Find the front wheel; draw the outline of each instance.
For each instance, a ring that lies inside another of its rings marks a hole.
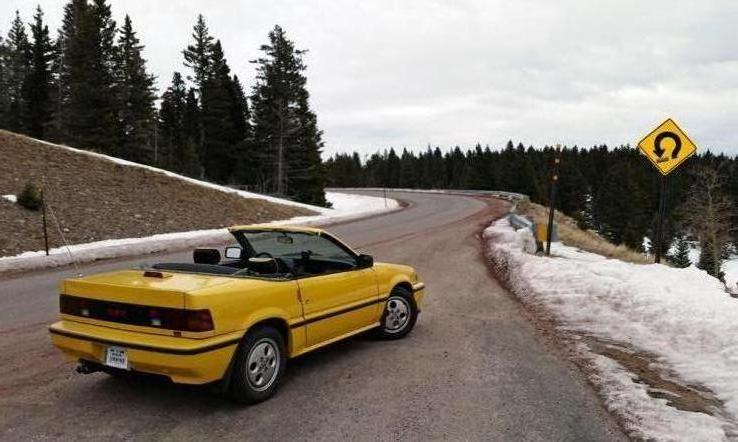
[[[245,403],[256,403],[266,400],[274,394],[282,377],[286,364],[286,358],[284,340],[281,334],[274,328],[265,326],[250,331],[243,340],[238,350],[231,375],[231,393],[238,400]]]
[[[385,339],[398,339],[407,335],[413,328],[417,319],[418,310],[410,291],[402,287],[396,287],[391,293],[385,305],[385,309],[382,316],[380,328],[378,330],[378,337]]]

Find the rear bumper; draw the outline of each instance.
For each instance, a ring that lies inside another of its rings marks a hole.
[[[165,376],[178,383],[193,384],[202,384],[217,381],[224,376],[241,337],[237,335],[227,335],[204,339],[195,339],[140,333],[69,321],[61,321],[49,326],[52,343],[72,361],[83,360],[103,365],[106,348],[110,346],[118,346],[126,349],[130,368],[135,371]]]

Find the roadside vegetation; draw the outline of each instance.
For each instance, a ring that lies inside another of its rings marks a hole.
[[[583,230],[574,219],[558,211],[555,211],[554,219],[557,224],[559,240],[564,244],[607,257],[638,264],[647,264],[653,262],[646,255],[623,244],[615,245],[610,242],[592,230]],[[548,208],[536,203],[527,201],[520,203],[517,207],[518,213],[529,218],[537,224],[548,224]]]

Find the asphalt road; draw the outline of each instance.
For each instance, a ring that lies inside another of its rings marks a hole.
[[[405,340],[384,342],[360,336],[290,362],[284,384],[274,398],[256,406],[242,407],[205,388],[179,386],[145,380],[118,380],[102,374],[77,375],[51,345],[45,328],[56,317],[58,280],[75,274],[71,269],[38,272],[0,281],[0,440],[61,439],[153,439],[338,440],[617,440],[625,438],[579,373],[527,322],[521,306],[491,278],[481,256],[478,234],[483,226],[506,211],[504,202],[466,197],[400,192],[392,195],[411,203],[404,211],[335,226],[330,229],[356,247],[374,254],[377,260],[413,264],[428,287],[426,301],[416,328]],[[189,259],[189,253],[96,264],[83,267],[85,273],[135,266],[143,262]]]

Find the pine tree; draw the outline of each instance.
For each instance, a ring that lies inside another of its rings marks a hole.
[[[287,38],[281,27],[276,26],[269,34],[269,44],[261,46],[264,56],[257,60],[257,81],[252,94],[252,113],[254,121],[253,136],[254,154],[269,160],[263,162],[262,177],[273,177],[268,181],[270,190],[275,193],[288,196],[307,203],[325,205],[325,174],[320,156],[323,145],[321,132],[317,126],[317,118],[308,105],[309,94],[306,89],[306,78],[303,73],[307,69],[301,57],[306,51],[295,49],[294,43]]]
[[[51,100],[53,88],[53,81],[51,67],[54,56],[54,48],[50,39],[48,27],[43,22],[43,12],[38,6],[31,27],[33,41],[30,47],[30,69],[24,84],[24,93],[27,106],[24,125],[27,129],[28,134],[37,138],[44,138],[52,117],[52,104]]]
[[[7,65],[8,59],[9,49],[3,37],[0,34],[0,128],[8,128],[7,119],[7,114],[9,110],[9,85],[7,73],[8,69]]]
[[[713,253],[714,248],[708,239],[702,239],[700,242],[700,254],[696,266],[700,269],[705,271],[710,275],[724,282],[725,280],[725,273],[722,269],[722,264],[726,257],[725,250],[718,254]]]
[[[234,75],[231,82],[231,113],[236,135],[236,138],[240,140],[234,147],[234,155],[236,158],[236,168],[233,174],[232,179],[239,184],[246,185],[253,188],[258,186],[259,182],[258,177],[259,173],[258,156],[254,151],[254,147],[252,137],[252,128],[250,122],[251,117],[247,98],[242,85],[238,77]]]
[[[232,82],[228,65],[223,53],[220,41],[215,41],[212,52],[212,72],[202,85],[201,94],[202,110],[201,119],[204,131],[203,162],[206,177],[215,181],[225,183],[230,181],[235,170],[235,163],[238,159],[235,155],[235,147],[241,140],[243,134],[239,134],[233,111],[236,106]]]
[[[91,148],[114,154],[116,150],[116,117],[113,68],[114,64],[114,42],[116,27],[111,15],[110,7],[105,0],[95,0],[89,5],[86,0],[72,0],[66,5],[59,44],[62,52],[59,66],[60,92],[60,108],[56,118],[61,118],[60,126],[63,140],[83,148]]]
[[[202,140],[202,132],[201,112],[195,89],[189,87],[185,101],[185,108],[183,118],[183,132],[187,143],[193,146],[196,159],[193,163],[198,169],[191,175],[200,178],[204,178],[204,169],[202,165],[202,160],[200,155]]]
[[[64,31],[61,27],[57,32],[57,37],[53,42],[53,50],[51,66],[51,72],[53,88],[50,91],[50,122],[45,131],[45,135],[46,139],[57,142],[63,142],[66,132],[66,120],[63,112],[69,97],[67,84],[64,80],[64,71],[65,67],[64,58]]]
[[[189,45],[183,51],[184,65],[193,71],[193,75],[186,77],[195,83],[195,92],[198,99],[198,109],[197,113],[198,117],[197,126],[199,131],[195,136],[199,160],[201,167],[201,178],[205,178],[206,146],[205,126],[202,121],[202,109],[203,91],[206,81],[212,76],[213,54],[214,39],[210,34],[204,18],[202,14],[198,14],[196,23],[193,27],[193,31],[192,35],[193,43]]]
[[[110,6],[106,0],[93,0],[90,10],[90,29],[92,38],[89,55],[91,61],[89,75],[91,83],[86,86],[95,92],[89,96],[93,111],[90,116],[90,120],[86,121],[85,134],[82,139],[84,144],[114,154],[118,153],[119,149],[117,136],[117,117],[115,89],[115,38],[117,26],[113,19]]]
[[[180,72],[174,72],[172,80],[172,85],[163,93],[159,115],[159,131],[162,149],[160,164],[167,169],[191,176],[197,176],[200,170],[195,141],[189,137],[186,127],[187,99],[188,93]]]
[[[470,168],[468,182],[469,189],[474,189],[483,190],[492,188],[492,182],[493,178],[489,176],[488,170],[489,166],[489,150],[484,151],[480,143],[476,143],[474,150],[469,152],[469,160]]]
[[[642,249],[643,238],[646,234],[648,225],[653,213],[645,188],[639,184],[638,175],[639,166],[631,164],[624,151],[616,151],[611,154],[613,163],[603,178],[599,193],[595,195],[594,208],[594,215],[600,228],[599,233],[615,244],[624,244],[634,249]]]
[[[691,261],[689,256],[690,246],[685,236],[681,236],[677,238],[676,244],[676,248],[673,253],[668,257],[669,261],[674,267],[681,268],[685,268],[691,266]]]
[[[130,17],[126,15],[119,37],[114,59],[115,93],[117,116],[117,139],[118,156],[137,162],[151,164],[157,162],[157,152],[153,150],[153,139],[155,120],[155,100],[154,77],[147,72],[142,53],[143,48],[133,29]]]
[[[193,28],[192,38],[195,42],[188,46],[183,52],[185,61],[185,65],[193,70],[194,76],[189,78],[193,80],[198,90],[200,90],[212,71],[212,63],[214,39],[210,34],[203,15],[199,13],[196,23]]]
[[[3,113],[5,120],[4,124],[7,129],[16,132],[26,132],[25,117],[27,111],[27,103],[25,99],[24,86],[27,77],[30,71],[31,62],[30,57],[30,46],[26,32],[25,26],[17,10],[15,16],[8,33],[7,42],[6,74],[7,78],[7,107]]]
[[[237,75],[234,75],[230,82],[231,118],[234,124],[237,135],[236,137],[239,141],[250,137],[250,113],[247,99],[242,85]]]
[[[80,35],[86,27],[82,25],[86,20],[88,5],[87,0],[72,0],[65,5],[62,25],[58,32],[56,43],[56,56],[52,67],[56,81],[56,89],[54,99],[54,112],[53,116],[54,140],[61,142],[73,142],[71,133],[72,109],[72,97],[73,81],[83,73],[84,58]]]
[[[413,188],[417,186],[417,176],[416,159],[413,153],[409,152],[406,148],[403,148],[403,152],[400,158],[400,168],[399,173],[398,186],[402,188]]]

